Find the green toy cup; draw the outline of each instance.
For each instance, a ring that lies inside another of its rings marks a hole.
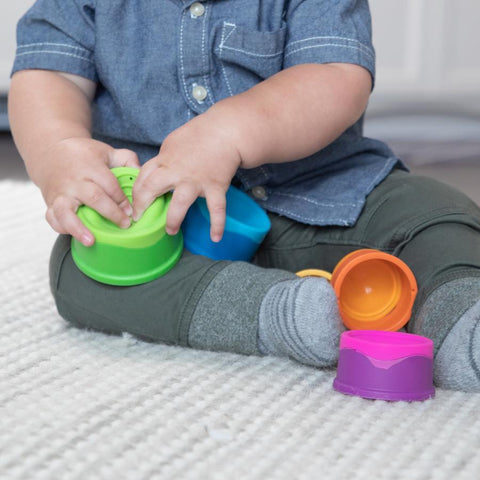
[[[171,199],[171,194],[166,194],[156,199],[145,212],[139,221],[134,223],[127,229],[122,229],[85,204],[79,208],[77,214],[85,225],[94,234],[96,241],[92,246],[87,247],[72,237],[71,245],[73,258],[76,265],[83,273],[97,281],[112,285],[125,286],[145,283],[161,276],[170,270],[179,259],[183,250],[183,238],[181,233],[171,236],[165,232],[167,210]],[[132,188],[139,171],[138,169],[127,167],[119,167],[112,170],[127,198],[132,202]]]

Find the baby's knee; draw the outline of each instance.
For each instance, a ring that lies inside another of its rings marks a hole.
[[[372,193],[370,201],[371,206],[368,210],[367,226],[365,227],[366,239],[375,244],[383,240],[383,247],[394,251],[418,233],[432,226],[446,225],[454,223],[468,226],[480,232],[480,208],[466,195],[450,186],[430,178],[412,175],[402,172],[398,172],[387,180]]]
[[[85,282],[91,282],[91,288],[95,289],[97,284],[83,275],[74,264],[71,254],[71,235],[60,235],[57,239],[53,247],[50,258],[49,269],[49,273],[50,289],[59,314],[64,320],[76,327],[91,329],[108,333],[121,333],[116,327],[108,322],[106,318],[94,314],[96,308],[92,308],[94,302],[92,292],[84,287]]]
[[[49,269],[49,275],[50,289],[57,308],[58,313],[62,316],[63,319],[77,326],[82,326],[78,323],[78,319],[73,318],[69,305],[73,299],[69,298],[69,296],[61,293],[60,290],[60,281],[65,265],[65,261],[71,250],[71,235],[59,235],[54,245],[50,256]]]
[[[68,322],[78,327],[83,326],[69,314],[70,310],[67,305],[71,302],[64,296],[62,297],[59,292],[59,287],[60,279],[66,256],[70,254],[71,236],[67,235],[60,235],[57,239],[54,245],[50,256],[49,269],[49,275],[50,289],[57,308],[57,310],[61,317]]]
[[[59,235],[54,245],[50,256],[49,269],[49,273],[50,289],[55,299],[56,297],[59,280],[63,264],[66,256],[69,254],[71,246],[71,235]]]

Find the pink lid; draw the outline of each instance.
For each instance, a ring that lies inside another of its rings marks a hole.
[[[372,358],[382,360],[394,360],[414,356],[424,356],[429,358],[433,358],[433,342],[429,339],[425,337],[413,334],[398,332],[370,330],[353,330],[344,332],[341,336],[340,345],[340,349],[352,349]]]

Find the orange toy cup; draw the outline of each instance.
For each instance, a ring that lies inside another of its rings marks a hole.
[[[403,327],[410,318],[413,305],[417,292],[417,286],[415,278],[409,267],[402,261],[395,256],[373,249],[362,249],[353,252],[343,258],[336,266],[332,275],[322,270],[303,270],[297,273],[298,276],[317,276],[327,278],[331,283],[336,293],[341,316],[346,327],[350,329],[395,331]]]

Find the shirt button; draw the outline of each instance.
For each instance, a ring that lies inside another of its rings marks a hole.
[[[207,97],[208,93],[205,87],[204,87],[200,85],[194,85],[192,89],[192,96],[199,102],[201,102]]]
[[[261,200],[266,200],[267,198],[267,193],[264,187],[260,186],[254,186],[251,191],[253,196],[258,199]]]
[[[193,17],[199,17],[203,15],[205,11],[205,8],[203,4],[199,2],[194,2],[190,7],[190,12]]]

